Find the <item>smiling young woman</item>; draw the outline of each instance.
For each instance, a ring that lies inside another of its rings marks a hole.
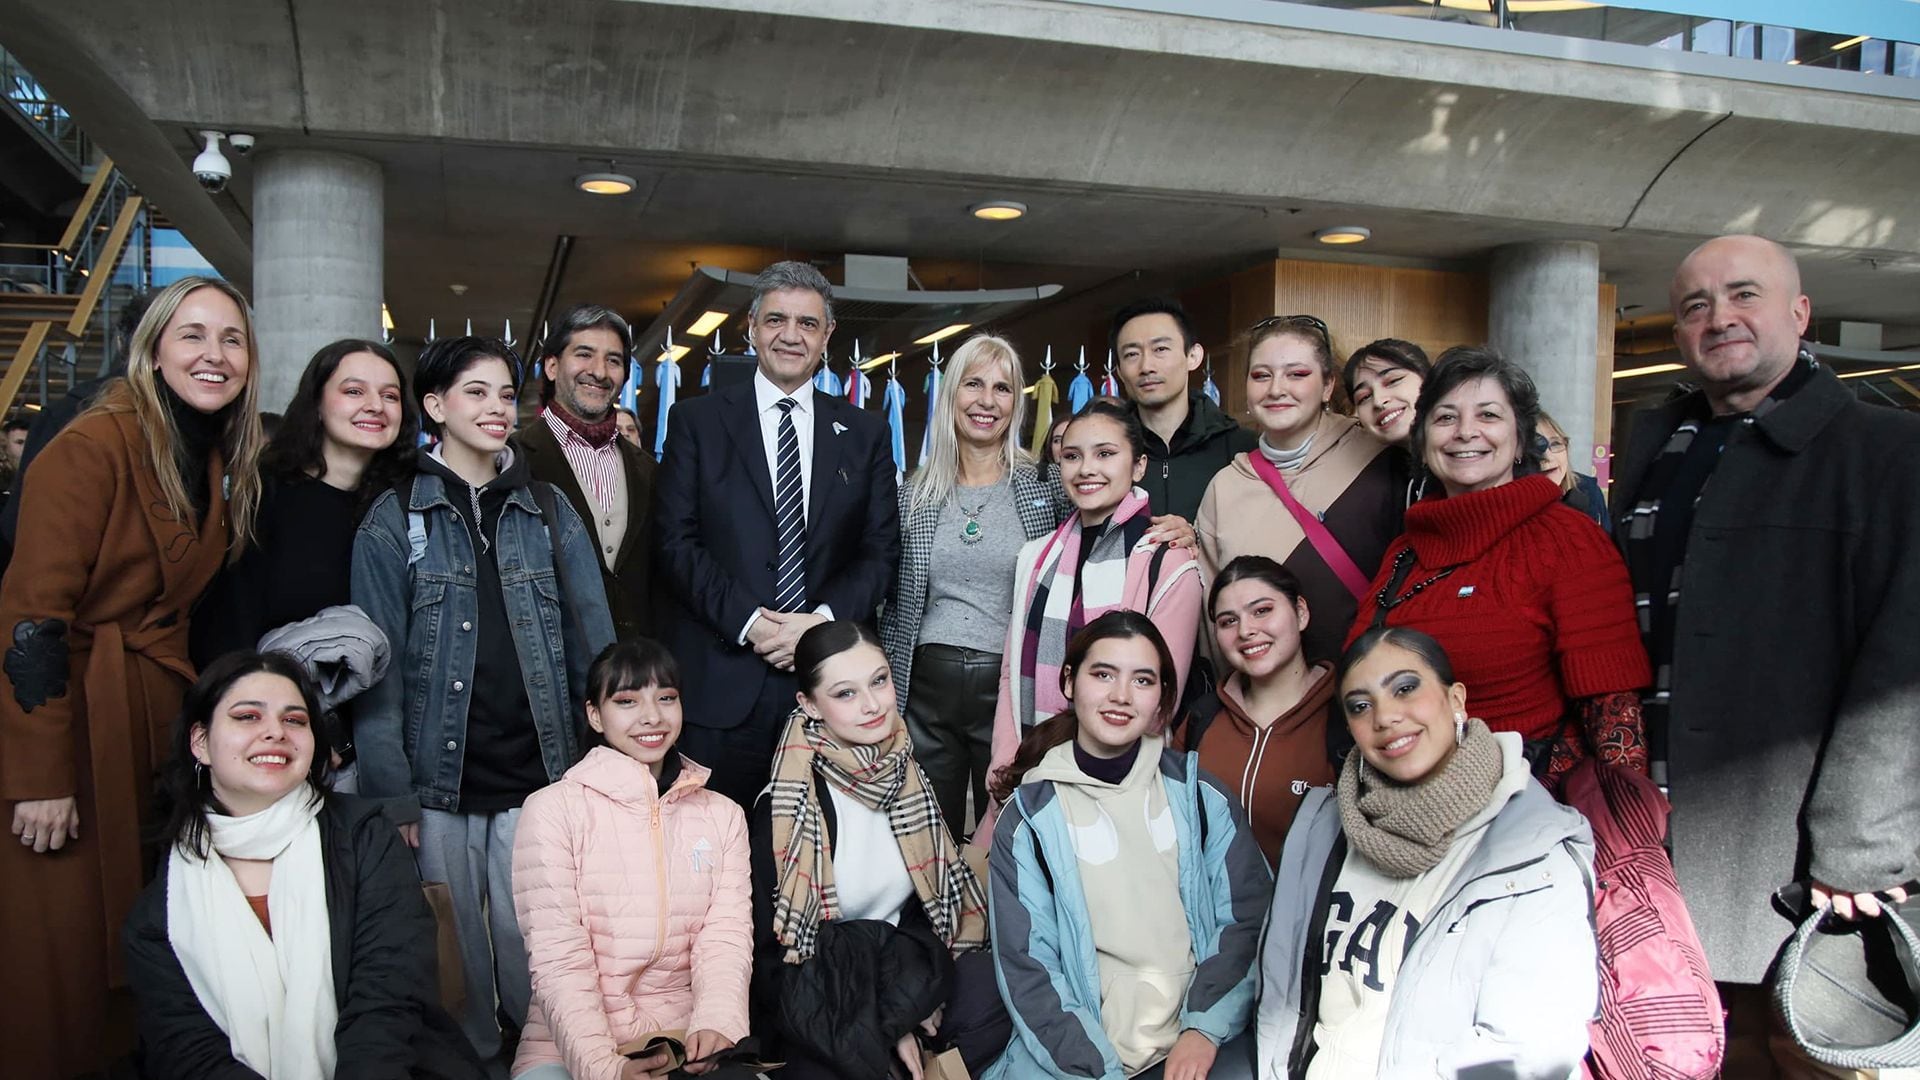
[[[1343,388],[1335,373],[1331,339],[1325,324],[1315,316],[1297,315],[1264,319],[1243,334],[1240,346],[1247,359],[1247,401],[1261,438],[1254,450],[1236,456],[1209,483],[1195,525],[1202,568],[1209,580],[1239,555],[1261,555],[1281,564],[1300,581],[1301,594],[1314,614],[1302,645],[1308,662],[1330,661],[1337,656],[1359,597],[1386,548],[1402,528],[1402,485],[1395,480],[1394,453],[1356,420],[1339,412]]]
[[[748,990],[752,968],[749,852],[745,816],[736,803],[704,787],[709,771],[677,750],[683,715],[678,664],[664,647],[646,638],[612,644],[596,658],[587,678],[586,721],[605,744],[594,748],[559,781],[527,798],[514,844],[513,897],[527,948],[534,999],[512,1069],[519,1080],[594,1080],[632,1066],[618,1050],[657,1031],[684,1030],[688,1058],[700,1058],[731,1046],[748,1033]]]
[[[1606,535],[1561,500],[1558,486],[1541,474],[1535,434],[1539,409],[1538,391],[1525,371],[1485,347],[1456,347],[1443,354],[1422,389],[1412,442],[1431,478],[1426,496],[1406,512],[1406,532],[1393,542],[1349,632],[1352,636],[1379,625],[1416,628],[1439,640],[1476,696],[1476,708],[1491,730],[1520,732],[1546,776],[1556,778],[1588,754],[1645,773],[1647,756],[1637,691],[1651,681],[1624,562]]]
[[[191,607],[223,562],[246,549],[259,499],[256,352],[247,302],[227,283],[193,276],[158,293],[132,335],[127,377],[108,384],[98,400],[47,446],[25,483],[16,551],[0,592],[0,623],[11,642],[0,679],[0,799],[9,805],[12,837],[0,857],[0,948],[14,977],[41,990],[0,1014],[10,1067],[23,1075],[60,1076],[96,1072],[130,1047],[131,1032],[108,1026],[124,978],[113,936],[140,890],[144,865],[140,845],[153,775],[165,757],[164,732],[193,676],[187,647]]]
[[[1340,707],[1354,742],[1334,787],[1309,792],[1285,840],[1261,960],[1262,992],[1258,1016],[1260,1075],[1322,1080],[1356,1076],[1455,1075],[1472,1064],[1510,1062],[1515,1076],[1577,1076],[1599,994],[1590,892],[1594,842],[1585,818],[1554,800],[1530,774],[1518,734],[1493,732],[1468,714],[1469,694],[1437,641],[1417,631],[1386,627],[1368,632],[1351,645],[1336,675]]]
[[[795,648],[796,704],[776,751],[772,782],[756,801],[750,815],[755,960],[753,997],[757,1032],[785,1064],[779,1075],[794,1080],[822,1080],[850,1076],[919,1075],[924,1034],[933,1048],[958,1048],[974,1076],[1004,1047],[1008,1028],[986,944],[986,895],[945,824],[901,719],[888,659],[866,624],[831,620],[807,630]]]
[[[1058,674],[1069,641],[1081,628],[1108,611],[1124,608],[1150,617],[1173,650],[1176,690],[1184,686],[1197,638],[1203,591],[1193,553],[1151,540],[1147,493],[1135,485],[1148,465],[1142,429],[1133,412],[1112,399],[1095,398],[1064,429],[1061,475],[1074,511],[1057,530],[1025,544],[1017,558],[1011,621],[1007,623],[993,730],[990,773],[1011,762],[1016,747],[1035,724],[1067,706]]]
[[[215,579],[197,608],[192,627],[192,657],[201,667],[230,651],[254,648],[269,631],[309,618],[325,608],[351,603],[350,576],[354,532],[373,497],[411,473],[420,415],[397,359],[385,345],[367,340],[345,339],[324,346],[313,355],[261,460],[263,487],[253,544]],[[334,745],[351,750],[351,733],[337,732]]]
[[[552,486],[532,479],[526,458],[509,441],[521,375],[519,356],[504,341],[467,336],[436,341],[423,352],[415,371],[415,394],[439,446],[418,458],[413,476],[378,495],[354,537],[352,597],[393,645],[393,662],[382,679],[354,702],[360,790],[420,819],[401,826],[418,849],[421,877],[449,885],[468,986],[463,1028],[483,1059],[495,1059],[503,1044],[498,1015],[519,1026],[530,1003],[527,963],[519,927],[512,917],[511,858],[515,831],[525,798],[565,774],[583,755],[577,725],[592,660],[614,635],[593,538],[569,501]]]
[[[1250,1018],[1255,992],[1253,964],[1271,874],[1233,795],[1199,766],[1198,755],[1167,747],[1161,735],[1177,703],[1174,659],[1152,620],[1122,609],[1096,618],[1070,642],[1059,675],[1068,706],[1035,728],[993,782],[1001,806],[990,857],[994,949],[1016,1034],[986,1080],[1022,1080],[1033,1075],[1237,1079],[1253,1076]]]
[[[406,849],[377,805],[329,792],[331,746],[318,720],[318,696],[298,662],[282,653],[233,653],[212,664],[186,696],[163,775],[169,810],[160,875],[141,897],[126,924],[129,976],[138,1000],[142,1076],[158,1080],[208,1080],[255,1075],[296,1080],[378,1075],[427,1080],[480,1080],[485,1070],[436,1000],[435,927]]]

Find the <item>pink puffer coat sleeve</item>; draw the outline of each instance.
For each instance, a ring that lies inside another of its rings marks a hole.
[[[579,851],[575,843],[585,824],[584,792],[576,785],[563,783],[545,788],[526,799],[518,824],[513,857],[513,889],[516,912],[529,958],[533,997],[542,1005],[562,1059],[574,1080],[619,1080],[625,1059],[618,1054],[598,980],[598,968],[579,900]]]
[[[702,791],[701,796],[708,803],[722,833],[717,870],[710,908],[692,943],[692,976],[693,1006],[688,1031],[713,1030],[735,1042],[749,1034],[748,1000],[753,961],[750,853],[745,815],[737,805],[717,794]]]

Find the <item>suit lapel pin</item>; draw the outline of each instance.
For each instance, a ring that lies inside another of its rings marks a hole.
[[[1475,591],[1475,586],[1469,585],[1459,588],[1457,595],[1458,598],[1468,598],[1474,595]]]
[[[835,421],[832,425],[833,430],[836,435],[844,433],[847,429],[841,422]]]

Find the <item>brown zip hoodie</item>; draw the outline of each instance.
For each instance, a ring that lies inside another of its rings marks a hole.
[[[1243,676],[1233,673],[1211,697],[1218,702],[1218,713],[1203,732],[1198,749],[1201,768],[1238,794],[1258,843],[1271,866],[1277,864],[1280,849],[1303,798],[1312,787],[1333,785],[1336,774],[1328,753],[1327,724],[1336,722],[1331,707],[1335,688],[1331,664],[1321,663],[1312,668],[1313,681],[1301,702],[1263,728],[1248,715],[1241,687]],[[1191,721],[1174,734],[1174,745],[1187,750]],[[1204,699],[1193,707],[1196,713],[1202,713],[1214,702]]]

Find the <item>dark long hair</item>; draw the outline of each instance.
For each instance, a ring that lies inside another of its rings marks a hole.
[[[1104,417],[1118,423],[1124,431],[1131,450],[1132,460],[1136,460],[1146,455],[1146,448],[1143,426],[1135,410],[1119,399],[1106,396],[1098,396],[1091,399],[1066,422],[1069,427],[1089,417]]]
[[[218,704],[239,680],[256,673],[283,676],[297,687],[308,713],[314,746],[306,782],[318,798],[327,794],[332,778],[332,745],[327,724],[323,723],[319,695],[302,664],[284,652],[235,651],[209,664],[185,695],[171,738],[171,755],[159,774],[159,796],[166,817],[157,838],[166,847],[178,843],[200,858],[208,858],[211,837],[208,815],[229,813],[214,794],[210,777],[204,777],[191,750],[195,728],[210,728]]]
[[[848,620],[834,620],[818,624],[804,633],[796,644],[793,659],[793,670],[799,682],[799,689],[810,696],[818,690],[822,679],[824,664],[833,657],[864,643],[884,652],[884,647],[873,629],[865,623]]]
[[[1343,689],[1347,675],[1376,648],[1384,644],[1402,648],[1418,657],[1444,686],[1457,682],[1450,658],[1438,641],[1426,632],[1406,627],[1380,626],[1368,630],[1350,644],[1340,659],[1336,673],[1336,693]]]
[[[1160,674],[1156,724],[1163,727],[1171,717],[1178,701],[1177,669],[1171,651],[1158,629],[1145,614],[1121,608],[1094,619],[1069,641],[1060,674],[1062,693],[1070,696],[1071,681],[1094,645],[1105,640],[1146,639],[1154,646]],[[990,793],[996,802],[1006,804],[1027,774],[1053,748],[1074,738],[1078,728],[1078,718],[1072,706],[1032,728],[1020,743],[1011,761],[991,777]]]
[[[1269,557],[1258,555],[1241,555],[1230,560],[1221,570],[1210,587],[1206,607],[1208,620],[1215,617],[1220,595],[1226,587],[1243,580],[1256,580],[1268,585],[1285,596],[1289,602],[1298,604],[1302,598],[1301,584],[1293,572]]]
[[[1354,397],[1361,366],[1370,359],[1392,368],[1398,368],[1414,373],[1424,380],[1432,371],[1432,362],[1421,346],[1402,339],[1384,338],[1372,342],[1355,351],[1347,360],[1342,373],[1342,383],[1349,401]]]
[[[585,700],[601,708],[617,694],[644,689],[649,686],[678,690],[683,684],[677,659],[665,646],[650,638],[641,637],[608,644],[591,663],[587,674]],[[580,723],[581,746],[589,748],[606,745],[604,734],[595,730],[582,717]]]
[[[379,357],[394,369],[401,395],[401,421],[393,443],[373,456],[361,480],[356,508],[363,512],[375,496],[412,474],[421,411],[408,390],[408,379],[395,355],[385,345],[370,340],[349,338],[333,342],[316,351],[303,373],[278,427],[262,455],[262,474],[282,482],[309,477],[324,478],[326,470],[322,401],[327,383],[347,356],[365,352]]]

